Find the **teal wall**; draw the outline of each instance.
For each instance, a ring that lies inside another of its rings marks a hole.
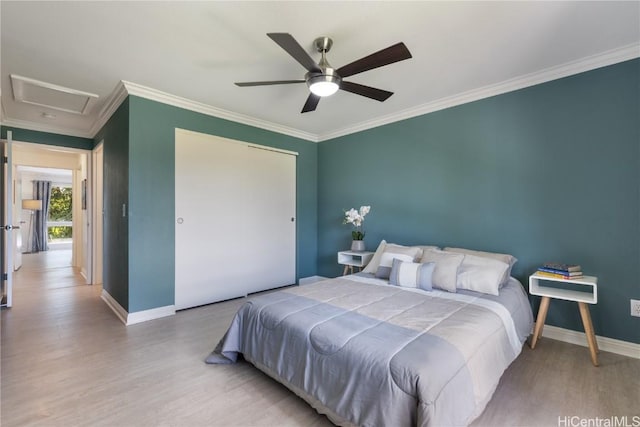
[[[129,100],[126,99],[97,134],[95,138],[96,145],[104,140],[103,149],[103,284],[103,289],[121,305],[125,310],[129,311],[130,305],[129,276],[128,272],[129,232],[129,219],[122,216],[122,204],[129,206],[129,138]]]
[[[344,209],[370,203],[372,210],[365,223],[366,241],[371,250],[381,238],[400,243],[450,245],[515,254],[520,259],[513,272],[523,283],[539,264],[549,260],[581,263],[585,272],[599,277],[599,303],[592,307],[593,324],[598,335],[640,343],[640,319],[629,317],[629,298],[640,298],[640,60],[634,60],[316,144],[288,136],[184,110],[133,96],[128,97],[93,140],[1,126],[1,135],[12,129],[14,140],[86,149],[105,139],[105,288],[129,313],[174,304],[174,127],[300,152],[297,161],[297,277],[340,274],[335,252],[349,246],[349,229],[341,223]],[[583,330],[575,304],[552,301],[547,323],[575,330]],[[122,203],[128,203],[128,217],[122,218]],[[539,300],[532,298],[535,312]]]
[[[640,318],[630,317],[629,298],[640,299],[640,60],[634,60],[319,143],[318,157],[318,275],[335,276],[341,272],[336,263],[336,252],[349,246],[349,229],[341,223],[344,209],[367,204],[373,207],[365,222],[366,243],[373,251],[380,239],[403,244],[432,244],[511,253],[520,259],[513,271],[522,283],[545,260],[581,264],[586,274],[599,276],[599,303],[591,308],[596,334],[640,344]],[[553,300],[546,323],[579,331],[583,330],[576,304]],[[535,312],[538,301],[532,297]]]
[[[175,127],[298,152],[297,161],[297,278],[316,275],[317,245],[317,144],[296,138],[197,113],[130,95],[129,100],[130,111],[129,156],[129,260],[129,313],[174,304],[175,217],[174,195],[175,155]]]
[[[7,135],[7,131],[12,131],[12,140],[17,141],[35,143],[49,145],[61,146],[71,148],[84,149],[89,150],[93,149],[93,139],[70,136],[45,132],[24,129],[4,126],[0,126],[0,134],[2,139],[6,139]]]

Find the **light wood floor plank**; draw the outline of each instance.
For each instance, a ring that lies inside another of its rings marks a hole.
[[[330,422],[285,388],[248,364],[209,366],[202,362],[222,336],[244,298],[180,312],[174,316],[125,327],[100,298],[101,287],[83,285],[81,276],[62,261],[35,254],[24,256],[24,266],[16,275],[13,307],[1,312],[1,390],[0,420],[3,427],[42,426],[330,426]],[[600,368],[593,367],[585,348],[543,338],[533,351],[527,347],[505,374],[485,412],[474,422],[473,426],[558,426],[558,416],[607,417],[640,415],[640,361],[604,352],[600,352]]]

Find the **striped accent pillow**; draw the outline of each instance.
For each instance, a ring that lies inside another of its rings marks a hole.
[[[435,266],[433,262],[421,264],[422,263],[406,262],[394,258],[389,279],[390,284],[403,287],[419,288],[428,291],[432,291],[432,277]]]

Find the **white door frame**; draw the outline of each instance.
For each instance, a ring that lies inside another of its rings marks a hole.
[[[0,224],[3,228],[2,232],[3,234],[2,247],[3,267],[1,272],[0,285],[1,294],[0,298],[4,298],[4,291],[6,285],[6,300],[2,305],[8,307],[12,306],[13,266],[14,247],[13,238],[13,180],[12,175],[13,171],[12,154],[12,131],[7,131],[7,139],[2,141],[1,159],[2,163],[3,185],[4,200],[2,202],[4,207],[3,212],[3,216],[0,220]],[[7,160],[5,164],[5,156]]]
[[[87,204],[92,206],[91,225],[91,255],[90,268],[88,276],[91,284],[103,284],[103,278],[103,198],[103,153],[104,140],[101,140],[94,148],[92,152],[90,164],[91,176],[91,197],[87,199]]]
[[[92,275],[93,243],[92,239],[93,213],[91,198],[93,179],[92,165],[93,161],[93,152],[90,150],[60,146],[54,146],[45,144],[17,141],[13,141],[13,146],[22,146],[45,150],[55,148],[55,150],[86,155],[87,181],[87,207],[86,216],[87,222],[84,224],[82,220],[76,222],[83,229],[82,233],[87,233],[87,244],[86,248],[82,247],[82,241],[78,242],[74,232],[74,258],[78,257],[77,248],[81,247],[84,254],[84,265],[86,273],[86,284],[92,284]],[[77,186],[82,180],[76,177],[78,169],[74,169],[74,177],[73,181],[74,195],[81,195],[81,189]],[[56,168],[60,166],[52,165],[39,164],[37,165],[25,164],[25,166],[30,166],[51,167]],[[75,203],[80,203],[82,197],[74,197]],[[76,216],[74,209],[74,217]],[[74,220],[74,226],[76,221]]]

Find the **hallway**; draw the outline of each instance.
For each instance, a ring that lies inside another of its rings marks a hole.
[[[16,296],[28,291],[37,292],[44,289],[50,289],[84,285],[84,279],[71,265],[72,253],[71,249],[67,249],[61,250],[55,249],[49,251],[30,254],[22,254],[22,266],[19,270],[14,272],[14,301]],[[28,293],[24,296],[28,298]]]
[[[84,344],[93,339],[95,326],[98,322],[120,328],[121,324],[100,299],[101,286],[84,285],[84,278],[71,265],[71,250],[54,250],[32,254],[23,254],[23,266],[14,273],[13,296],[13,308],[2,310],[2,425],[18,425],[32,422],[39,418],[46,418],[50,412],[51,402],[64,396],[64,388],[57,388],[61,383],[69,385],[68,370],[89,350]],[[21,422],[12,421],[12,414],[24,417]],[[16,404],[19,410],[15,412]]]

